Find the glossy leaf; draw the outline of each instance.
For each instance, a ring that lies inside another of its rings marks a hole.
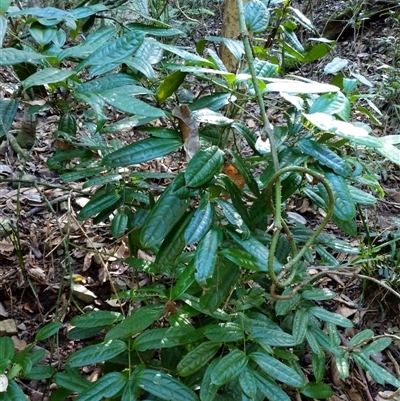
[[[4,399],[0,398],[1,401],[26,401],[26,397],[24,393],[18,384],[15,380],[10,380],[8,386],[7,391],[6,393],[2,392],[0,392],[0,397],[4,395]]]
[[[170,400],[179,401],[197,401],[199,400],[196,394],[189,388],[187,386],[176,379],[159,370],[145,369],[138,373],[135,378],[140,387],[147,392],[154,395],[163,400],[170,401]]]
[[[300,309],[297,309],[294,316],[292,330],[293,336],[297,344],[301,344],[304,340],[306,335],[308,322],[308,315],[306,311],[302,308],[298,308]]]
[[[239,376],[239,382],[240,386],[242,389],[243,393],[251,399],[255,399],[257,394],[257,384],[256,379],[254,375],[253,370],[246,366],[243,370]]]
[[[35,62],[35,60],[46,59],[46,56],[35,52],[27,51],[20,50],[12,48],[4,48],[6,49],[1,49],[0,66],[5,66],[18,64],[26,62]]]
[[[301,294],[302,299],[317,301],[329,300],[334,298],[336,297],[336,293],[326,288],[313,288],[309,290],[304,290]]]
[[[132,314],[126,318],[120,323],[115,326],[106,334],[105,339],[108,340],[124,339],[132,336],[146,329],[158,319],[163,314],[164,310],[162,305],[148,305],[135,310]]]
[[[211,227],[207,234],[202,238],[197,247],[194,258],[194,267],[196,268],[195,279],[200,285],[205,286],[208,278],[214,274],[215,269],[218,258],[218,248],[222,240],[222,233],[220,229],[216,227]]]
[[[209,342],[204,342],[199,345],[184,356],[177,366],[177,375],[184,377],[189,376],[199,370],[209,362],[220,348],[220,343],[211,342],[211,341]]]
[[[87,346],[75,352],[69,356],[67,363],[72,367],[76,367],[85,366],[106,361],[115,357],[123,352],[127,349],[127,345],[123,341],[117,340],[111,340],[107,341],[93,345]]]
[[[233,349],[226,355],[217,361],[211,373],[211,380],[213,384],[220,386],[225,384],[229,382],[238,376],[246,366],[248,362],[248,358],[243,352],[238,349]]]
[[[120,198],[120,194],[113,192],[107,193],[103,195],[94,197],[82,208],[78,215],[78,220],[82,221],[87,219],[99,213],[117,203]]]
[[[260,268],[258,261],[254,256],[247,252],[239,249],[233,248],[224,248],[218,253],[237,265],[251,270],[258,271]]]
[[[341,315],[334,313],[331,312],[325,309],[320,307],[315,306],[313,307],[308,308],[308,312],[312,314],[323,321],[332,323],[341,327],[345,327],[349,328],[353,327],[353,323],[348,319]]]
[[[209,230],[211,227],[214,217],[214,207],[211,202],[207,201],[202,204],[201,202],[194,214],[185,230],[184,238],[187,244],[189,245],[200,241]]]
[[[65,173],[61,175],[61,179],[65,182],[74,182],[78,180],[100,174],[101,173],[105,170],[105,167],[88,167],[90,168],[81,169],[77,169],[73,171]]]
[[[204,333],[207,338],[213,342],[221,343],[224,342],[234,342],[238,341],[243,340],[244,336],[244,331],[242,327],[238,324],[233,322],[226,322],[228,323],[223,323],[212,325],[207,328]]]
[[[352,338],[351,339],[348,345],[349,348],[353,348],[354,347],[360,343],[362,344],[366,344],[374,335],[374,332],[370,329],[366,329],[359,332]]]
[[[245,238],[249,233],[249,229],[245,223],[242,217],[235,208],[231,202],[224,200],[220,199],[216,199],[216,203],[221,207],[224,216],[229,223],[237,227],[241,232],[245,233]],[[241,202],[240,196],[235,203]],[[245,210],[244,205],[240,205],[243,212],[244,208]],[[237,192],[234,193],[238,196]]]
[[[325,375],[325,371],[326,361],[325,353],[321,352],[322,353],[312,353],[312,363],[313,373],[315,377],[316,382],[318,382],[318,383],[322,381]]]
[[[3,46],[4,39],[7,31],[7,19],[1,16],[1,12],[0,15],[0,48],[4,47]],[[1,3],[1,1],[3,0],[0,0],[0,5]]]
[[[99,401],[105,398],[111,398],[117,394],[123,388],[127,381],[127,377],[119,372],[112,372],[106,374],[96,381],[92,383],[92,384],[74,399],[80,401]]]
[[[348,121],[350,114],[350,102],[344,94],[340,92],[336,92],[338,93],[333,93],[321,95],[313,104],[310,109],[310,113],[317,113],[319,112],[339,116],[343,121]]]
[[[25,90],[31,87],[60,82],[64,81],[71,76],[76,73],[73,71],[56,69],[58,68],[49,67],[38,71],[23,81],[22,80],[22,85]]]
[[[169,98],[172,94],[176,92],[183,82],[187,74],[187,73],[179,71],[175,71],[164,79],[160,84],[157,89],[156,94],[156,99],[158,103],[162,103]]]
[[[313,335],[315,339],[322,348],[336,357],[341,357],[344,353],[343,349],[338,346],[332,342],[328,336],[320,329],[316,327],[313,326],[312,325],[307,333],[307,340],[310,344],[311,346],[310,340]],[[310,337],[309,338],[308,333],[310,333]],[[317,350],[313,351],[314,352],[318,352]]]
[[[362,349],[361,353],[367,357],[381,352],[392,344],[392,340],[389,336],[385,338],[380,338],[375,340],[367,345]]]
[[[111,233],[114,238],[120,238],[125,232],[127,227],[128,221],[128,215],[122,211],[118,211],[115,215],[112,221],[111,226]]]
[[[148,138],[133,143],[106,155],[103,157],[102,164],[109,168],[118,167],[123,167],[131,165],[143,163],[148,161],[165,155],[177,149],[182,146],[182,142],[178,140],[158,138]]]
[[[310,140],[305,139],[301,139],[297,142],[297,146],[305,153],[311,156],[316,159],[320,163],[332,169],[335,173],[340,175],[344,177],[349,177],[352,173],[351,169],[347,163],[339,156],[325,145],[322,145]]]
[[[270,377],[288,385],[298,388],[303,386],[304,384],[303,378],[294,370],[276,359],[265,353],[261,352],[254,352],[249,355],[250,359],[256,362],[259,367]]]
[[[218,173],[222,166],[224,161],[224,153],[216,145],[211,147],[197,152],[189,162],[184,174],[185,175],[186,185],[192,187],[199,187],[206,184]]]
[[[377,200],[377,198],[373,195],[358,188],[350,185],[347,185],[349,191],[352,199],[354,203],[356,203],[366,205],[371,205],[376,204]]]
[[[349,355],[347,354],[342,355],[344,356],[336,356],[335,359],[335,363],[338,371],[341,377],[344,379],[348,378],[350,372]]]
[[[80,71],[85,67],[97,64],[108,65],[117,62],[125,57],[132,55],[139,48],[143,41],[146,33],[140,31],[132,30],[121,37],[111,42],[107,43],[96,50],[76,67],[76,71]]]

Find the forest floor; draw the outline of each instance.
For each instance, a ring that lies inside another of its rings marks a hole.
[[[83,311],[115,308],[115,302],[109,298],[114,289],[132,288],[133,283],[129,268],[122,260],[130,255],[125,241],[112,239],[108,224],[92,226],[90,222],[77,222],[76,215],[86,198],[74,192],[81,189],[81,184],[63,183],[57,173],[47,167],[46,162],[56,147],[53,133],[57,130],[58,116],[41,114],[37,130],[37,140],[26,163],[4,142],[0,147],[0,224],[13,229],[9,236],[0,229],[0,335],[10,336],[18,350],[22,350],[33,341],[38,329],[56,317],[64,324],[57,346],[49,341],[40,344],[46,351],[47,358],[43,363],[61,366],[69,354],[83,345],[79,342],[68,340],[65,333],[72,318]],[[400,22],[384,17],[358,25],[356,30],[346,30],[330,58],[335,56],[348,59],[352,69],[365,77],[373,86],[364,85],[365,92],[377,93],[373,100],[380,112],[381,125],[373,125],[374,135],[399,134],[400,114],[400,91],[390,90],[388,83],[398,80],[390,66],[400,67],[400,34]],[[334,300],[336,312],[352,319],[357,329],[371,328],[378,334],[389,333],[400,334],[400,299],[380,285],[352,280],[344,280],[338,276],[330,276],[328,285],[340,295]],[[400,168],[381,160],[376,160],[371,156],[371,169],[379,176],[386,195],[372,208],[362,208],[371,232],[377,234],[373,239],[378,244],[400,232]],[[383,400],[376,394],[380,388],[364,373],[355,369],[346,381],[340,379],[332,364],[331,381],[337,393],[330,401],[344,401]],[[390,249],[382,249],[382,259],[370,264],[363,273],[372,275],[378,280],[389,282],[400,293],[400,271],[388,272],[385,268]],[[20,382],[24,391],[31,401],[47,400],[50,392],[47,381]],[[390,349],[391,356],[386,352],[376,356],[376,362],[399,375],[400,345],[395,343]],[[318,27],[328,15],[350,2],[327,0],[312,10]],[[315,63],[312,71],[296,71],[314,80],[327,80],[321,73],[327,59]],[[215,17],[205,28],[209,34],[217,34],[222,15],[216,10]],[[167,160],[147,166],[142,169],[162,171],[171,166]],[[133,140],[127,133],[119,137],[125,144]],[[0,69],[2,81],[9,79],[8,71]],[[18,119],[11,128],[17,131],[21,123]],[[93,372],[89,369],[85,374],[89,377]],[[350,333],[342,332],[346,338]],[[72,292],[71,281],[75,284]]]

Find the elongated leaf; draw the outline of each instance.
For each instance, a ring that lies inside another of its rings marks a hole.
[[[258,260],[254,256],[247,252],[239,249],[231,248],[224,248],[218,253],[237,265],[251,270],[258,271],[259,269],[259,265]]]
[[[197,401],[199,400],[196,394],[192,390],[182,383],[174,378],[161,371],[149,369],[145,369],[138,373],[135,379],[136,379],[138,384],[141,388],[149,393],[154,395],[163,400],[170,401],[170,400],[179,401]]]
[[[102,172],[105,170],[105,167],[89,167],[91,168],[80,169],[70,172],[65,173],[61,175],[61,179],[65,182],[77,181],[83,178],[85,178],[100,174]]]
[[[324,321],[332,323],[341,327],[346,327],[350,328],[354,326],[353,325],[351,321],[343,316],[335,313],[333,313],[323,308],[314,306],[315,307],[312,307],[308,308],[308,312],[312,314],[318,318]]]
[[[246,366],[239,376],[239,383],[244,393],[251,399],[255,399],[257,394],[257,384],[256,379],[252,370],[247,366]]]
[[[361,189],[354,187],[350,185],[347,185],[348,188],[353,202],[360,204],[368,205],[372,205],[376,203],[377,202],[377,198],[371,194],[361,190]]]
[[[184,377],[191,375],[199,370],[208,363],[220,348],[220,343],[211,342],[204,342],[199,345],[184,356],[177,366],[177,375]]]
[[[60,322],[54,321],[53,321],[40,329],[36,334],[35,339],[35,341],[41,341],[48,338],[57,333],[60,328],[62,324]]]
[[[1,16],[2,13],[0,13],[0,48],[4,47],[3,46],[4,38],[6,34],[7,30],[7,19]],[[1,4],[1,0],[0,2]]]
[[[125,319],[110,330],[106,335],[106,340],[111,340],[122,339],[127,338],[146,329],[163,314],[163,309],[164,309],[162,305],[149,305],[135,310],[133,314]]]
[[[113,358],[120,354],[127,349],[126,345],[123,341],[117,340],[113,340],[93,345],[88,346],[75,352],[69,356],[68,361],[69,366],[74,367],[78,367],[102,362]]]
[[[348,121],[350,114],[350,102],[344,94],[340,92],[327,94],[322,95],[315,101],[310,109],[310,113],[316,113],[320,112],[330,114],[334,114],[338,116],[345,121]]]
[[[385,142],[382,147],[378,148],[377,150],[381,155],[385,157],[392,162],[400,166],[400,149],[392,144],[388,143]]]
[[[211,380],[213,384],[220,386],[225,384],[229,382],[238,376],[246,366],[248,362],[248,358],[243,352],[238,349],[232,349],[229,353],[219,360],[214,367],[213,371],[211,373]]]
[[[308,315],[306,311],[302,308],[298,308],[300,309],[297,309],[294,316],[292,330],[293,336],[297,344],[301,344],[304,340],[306,335],[308,322]]]
[[[46,59],[47,56],[31,51],[25,51],[12,48],[4,48],[6,49],[1,49],[0,66],[4,66],[18,64],[26,62],[35,62],[35,60]]]
[[[254,375],[256,380],[257,386],[261,393],[271,401],[290,401],[289,397],[274,381],[267,378],[263,376],[258,372],[254,371]]]
[[[1,337],[0,340],[0,361],[9,360],[13,359],[14,353],[14,344],[10,337]]]
[[[332,389],[328,384],[324,383],[317,383],[309,382],[301,391],[301,393],[308,397],[315,399],[326,399],[334,395],[334,393]]]
[[[128,221],[128,216],[125,212],[121,211],[118,211],[112,220],[111,229],[112,236],[115,238],[120,238],[125,232],[127,227]]]
[[[104,375],[100,379],[93,383],[77,397],[76,396],[75,400],[80,401],[99,401],[105,398],[110,398],[114,396],[123,388],[127,381],[127,377],[119,372],[112,372]]]
[[[80,316],[75,316],[71,321],[71,325],[75,327],[84,328],[90,328],[102,326],[108,326],[122,319],[121,313],[117,312],[108,311],[104,311],[98,310],[100,311],[92,311]]]
[[[8,385],[7,392],[2,392],[0,393],[0,397],[4,395],[4,399],[0,398],[1,401],[26,401],[26,397],[24,393],[20,387],[15,380],[11,380]]]
[[[11,127],[17,112],[19,103],[19,99],[0,99],[0,138],[5,135]]]
[[[222,233],[220,229],[216,227],[212,227],[199,243],[197,247],[194,259],[194,267],[196,268],[195,279],[200,285],[205,286],[208,278],[213,275],[218,258],[218,248],[222,240]]]
[[[356,334],[350,341],[348,346],[350,347],[348,348],[352,348],[355,346],[360,343],[365,343],[374,336],[374,332],[372,330],[368,329],[364,330],[363,330]]]
[[[200,400],[203,401],[214,401],[219,386],[216,385],[212,383],[211,378],[211,374],[219,360],[220,359],[214,359],[208,366],[203,376],[203,378],[200,385]]]
[[[82,392],[90,386],[91,382],[90,382],[82,377],[79,370],[66,365],[63,372],[59,372],[55,374],[54,379],[55,383],[59,386],[72,391],[80,393]]]
[[[30,76],[22,82],[22,86],[23,86],[25,90],[31,87],[35,86],[39,86],[44,84],[48,84],[65,81],[65,80],[76,73],[74,71],[62,70],[53,67],[49,67],[42,70],[37,71],[37,72]]]
[[[75,87],[74,90],[77,93],[88,92],[92,92],[99,93],[108,90],[126,86],[127,85],[132,85],[138,82],[133,78],[127,74],[118,73],[116,74],[109,75],[85,82]]]
[[[120,194],[114,192],[108,193],[103,195],[92,198],[81,210],[78,215],[78,220],[82,221],[87,219],[99,213],[115,204],[120,198]]]
[[[349,355],[347,354],[342,355],[344,356],[339,356],[335,357],[335,360],[336,366],[340,375],[343,379],[345,379],[349,376],[350,372]]]
[[[190,334],[194,334],[195,330],[191,326],[185,327],[181,327],[173,327],[159,328],[146,331],[140,334],[134,341],[132,346],[134,350],[142,351],[160,348],[160,349],[169,348],[184,344],[191,342]],[[193,341],[197,339],[195,335],[195,337],[193,337]]]
[[[312,353],[312,363],[313,373],[317,382],[321,382],[323,379],[325,375],[326,359],[325,353],[321,352],[322,353]]]
[[[8,9],[11,4],[11,0],[0,0],[0,15],[4,14]]]
[[[129,166],[130,165],[143,163],[148,161],[165,155],[177,149],[182,146],[182,142],[178,140],[158,138],[149,138],[132,143],[103,157],[102,164],[109,168]]]
[[[190,200],[183,200],[173,195],[174,190],[181,187],[184,183],[183,176],[182,174],[177,176],[157,201],[155,205],[151,210],[142,226],[140,236],[140,240],[144,247],[153,248],[158,247],[170,231],[183,215],[189,205]]]
[[[320,346],[330,353],[336,357],[341,357],[344,355],[344,351],[338,346],[334,343],[331,340],[322,330],[318,328],[313,326],[309,326],[309,330],[307,333],[307,340],[311,346],[312,342],[310,341],[313,336]],[[320,352],[317,348],[314,352]]]
[[[367,357],[374,354],[382,352],[385,349],[390,346],[392,342],[392,338],[386,337],[388,338],[380,338],[376,340],[375,340],[366,346],[362,349],[361,353]]]
[[[76,67],[76,71],[80,71],[85,67],[97,64],[105,65],[115,63],[122,59],[131,55],[139,48],[143,41],[145,36],[145,32],[133,30],[121,37],[109,43],[107,43],[98,49]]]
[[[198,151],[189,162],[184,174],[185,174],[186,185],[193,187],[199,187],[209,182],[219,171],[223,164],[223,151],[216,146],[213,146],[207,149]]]
[[[249,229],[245,223],[242,217],[235,208],[232,203],[225,200],[220,199],[216,199],[217,203],[221,208],[225,217],[229,223],[237,227],[241,232],[245,233],[245,237],[247,237],[249,233]],[[235,203],[241,202],[241,199],[236,199]],[[244,209],[243,205],[240,205],[241,208]],[[234,195],[238,195],[236,191]]]
[[[314,288],[310,290],[306,290],[301,293],[301,297],[304,299],[309,300],[319,301],[328,300],[332,299],[336,297],[336,293],[326,288]]]
[[[186,228],[184,236],[186,243],[189,245],[200,241],[209,230],[212,224],[214,216],[214,207],[211,202],[207,201],[202,204],[200,201],[200,205],[193,216]]]
[[[162,109],[154,107],[143,101],[135,98],[126,94],[115,95],[115,91],[111,92],[104,92],[99,95],[105,102],[118,109],[125,112],[141,116],[155,119],[158,118],[165,117],[165,113]]]
[[[311,156],[320,162],[321,164],[331,168],[336,173],[344,177],[349,177],[352,173],[351,169],[342,158],[332,151],[325,145],[321,145],[313,141],[305,139],[300,139],[297,143],[300,149],[305,153]]]
[[[179,71],[175,71],[170,75],[165,78],[160,84],[158,88],[157,87],[156,98],[158,103],[162,103],[172,95],[180,86],[183,82],[187,74],[187,73]]]
[[[9,16],[28,15],[32,15],[36,17],[42,18],[57,19],[76,19],[71,13],[52,7],[46,7],[42,8],[36,7],[31,8],[24,8],[21,10],[17,10],[9,11]]]
[[[330,185],[334,195],[335,200],[334,209],[334,215],[340,219],[344,221],[348,221],[353,219],[356,215],[356,210],[354,202],[352,198],[346,182],[344,178],[335,174],[330,172],[326,172],[325,177],[328,181]],[[322,184],[318,184],[318,188],[322,190],[321,194],[326,192],[322,188]]]
[[[254,352],[248,356],[249,358],[255,361],[264,372],[270,377],[277,380],[296,388],[302,387],[304,384],[303,378],[295,371],[291,368],[284,364],[278,360],[262,352]]]
[[[341,57],[335,57],[332,61],[327,64],[324,69],[324,74],[334,74],[338,72],[347,66],[349,62],[349,60],[340,58]]]

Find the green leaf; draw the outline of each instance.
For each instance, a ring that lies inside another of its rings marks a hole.
[[[4,47],[3,46],[4,39],[7,31],[7,23],[8,25],[7,19],[1,16],[1,12],[0,15],[0,48]],[[1,1],[3,0],[0,0],[0,3],[1,5]]]
[[[326,288],[313,288],[309,290],[304,290],[301,294],[302,298],[307,300],[318,301],[328,300],[332,299],[336,297],[336,293]]]
[[[195,212],[187,227],[186,226],[184,237],[187,244],[189,245],[200,241],[209,230],[211,227],[214,217],[214,207],[208,199],[204,202],[200,201],[200,205]]]
[[[102,164],[108,168],[121,167],[143,163],[148,161],[165,155],[177,149],[182,146],[182,142],[178,140],[158,138],[148,138],[133,143],[106,155],[102,160]]]
[[[264,31],[268,27],[269,21],[269,12],[266,6],[262,1],[256,0],[249,0],[244,6],[244,10],[245,18],[247,29],[251,32],[255,32],[255,33]]]
[[[60,82],[64,81],[71,76],[76,74],[74,71],[56,69],[58,68],[49,67],[38,71],[21,82],[25,90],[31,87]]]
[[[247,366],[246,366],[239,376],[239,383],[242,390],[250,399],[256,399],[257,391],[257,384],[253,371]]]
[[[364,344],[374,336],[374,332],[368,328],[357,333],[350,341],[348,345],[349,348],[352,348],[361,343],[365,343]]]
[[[0,337],[0,361],[9,360],[13,358],[15,352],[14,349],[15,349],[14,344],[10,337]]]
[[[19,103],[19,99],[0,99],[0,138],[8,132],[11,127],[17,112]],[[1,63],[1,57],[0,60]]]
[[[39,329],[35,337],[35,341],[41,341],[50,337],[56,334],[59,330],[62,324],[60,322],[54,321],[50,323]]]
[[[181,85],[183,83],[187,73],[179,71],[176,71],[166,77],[160,84],[157,89],[156,94],[156,99],[158,103],[162,103],[170,97]]]
[[[47,56],[31,51],[25,51],[12,48],[4,48],[6,49],[1,49],[0,66],[5,66],[23,63],[28,62],[34,62],[35,60],[46,59]]]
[[[130,113],[133,115],[137,115],[154,119],[158,118],[167,117],[162,109],[154,107],[143,101],[135,98],[131,96],[124,94],[115,95],[115,93],[103,93],[98,94],[105,102],[118,109],[125,112]]]
[[[224,248],[218,253],[223,256],[227,259],[239,266],[243,267],[250,270],[259,271],[259,264],[257,259],[252,255],[245,251],[239,249],[233,248]]]
[[[335,173],[344,177],[348,177],[352,175],[351,169],[341,157],[331,150],[325,145],[318,144],[314,141],[305,139],[301,139],[297,142],[297,146],[305,153],[311,156],[316,159],[320,163],[332,169]]]
[[[138,373],[135,379],[140,387],[147,392],[154,395],[163,400],[170,401],[170,400],[179,401],[197,401],[199,400],[196,394],[192,390],[182,383],[174,378],[159,370],[145,369]]]
[[[386,370],[380,366],[376,363],[372,361],[366,356],[362,353],[356,352],[352,352],[351,355],[355,362],[371,376],[373,380],[382,385],[388,383],[392,385],[398,389],[400,386],[400,380],[395,377]]]
[[[247,126],[240,122],[236,122],[232,124],[232,127],[240,134],[244,137],[247,143],[253,151],[257,153],[258,155],[258,152],[255,146],[256,140],[255,134],[250,130],[247,127]]]
[[[302,377],[294,370],[276,359],[262,352],[254,352],[249,355],[250,359],[254,360],[257,364],[268,376],[281,382],[296,388],[302,387],[304,385],[304,381]]]
[[[307,340],[310,344],[311,347],[311,345],[310,341],[312,336],[314,336],[319,345],[327,351],[336,357],[340,357],[343,356],[344,352],[341,348],[331,341],[331,339],[320,329],[314,326],[309,326],[309,330],[307,333]],[[314,352],[318,351],[313,349],[313,353]],[[327,312],[329,311],[324,311]]]
[[[91,385],[91,382],[83,378],[79,370],[71,368],[70,366],[66,365],[64,371],[55,374],[54,379],[55,383],[60,387],[76,392],[81,393]]]
[[[96,311],[92,311],[84,314],[80,316],[76,316],[72,318],[71,322],[71,326],[82,328],[93,328],[101,326],[109,326],[122,319],[123,317],[121,313],[117,312],[97,310]]]
[[[158,247],[174,226],[184,214],[191,201],[186,199],[183,200],[173,195],[174,190],[182,186],[181,180],[184,176],[180,173],[164,192],[158,200],[147,216],[142,226],[140,234],[140,241],[144,247],[153,248]]]
[[[343,121],[348,121],[350,114],[350,102],[344,94],[340,92],[335,93],[330,93],[322,95],[314,102],[310,109],[310,113],[316,113],[320,112],[328,114],[335,115],[339,116]]]
[[[353,323],[348,319],[343,316],[329,311],[323,308],[315,306],[308,308],[308,312],[312,314],[316,317],[326,322],[328,322],[332,323],[341,327],[345,327],[349,328],[353,327]]]
[[[197,152],[191,160],[190,160],[184,173],[187,186],[194,187],[199,187],[208,183],[221,168],[224,162],[224,153],[216,145],[211,147]]]
[[[211,227],[209,231],[203,238],[199,243],[196,250],[194,258],[194,266],[196,269],[195,278],[198,283],[203,286],[206,286],[207,279],[213,275],[214,273],[218,258],[218,248],[221,242],[223,237],[222,232],[219,228],[215,227]]]
[[[74,87],[75,93],[89,92],[100,93],[104,91],[121,87],[124,87],[128,85],[133,85],[137,83],[137,81],[129,75],[122,73],[117,73],[115,74],[109,75],[101,77],[85,82]]]
[[[126,318],[120,323],[115,326],[106,334],[105,339],[110,340],[123,339],[128,338],[144,330],[154,323],[157,319],[161,317],[164,311],[163,305],[148,305],[135,310],[132,314]]]
[[[350,367],[349,360],[349,356],[347,353],[342,356],[336,356],[335,359],[336,366],[339,373],[342,378],[344,379],[348,378],[350,371],[349,373]]]
[[[237,227],[239,232],[243,232],[244,233],[243,237],[247,237],[249,234],[249,228],[245,223],[242,217],[235,208],[232,203],[225,200],[219,199],[215,199],[216,202],[221,208],[224,216],[229,223]],[[236,196],[235,200],[235,204],[239,204],[241,202],[240,195],[236,190],[233,195]],[[239,209],[244,213],[246,213],[244,205],[240,204]]]
[[[134,341],[132,347],[134,349],[141,352],[151,349],[159,349],[170,348],[189,343],[197,339],[197,334],[192,326],[185,326],[181,327],[177,326],[178,327],[168,327],[152,329],[141,333]],[[196,333],[193,338],[189,335]]]
[[[371,205],[376,204],[377,200],[375,196],[360,189],[352,186],[351,185],[347,185],[348,188],[353,202],[360,204],[367,205]]]
[[[75,170],[75,171],[65,173],[61,175],[61,179],[65,182],[74,182],[81,179],[93,176],[99,174],[105,170],[105,167],[90,167],[88,168]]]
[[[231,381],[239,375],[246,366],[248,362],[248,358],[241,350],[237,349],[233,349],[225,356],[218,360],[211,373],[211,380],[213,384],[220,386],[225,384]]]
[[[2,392],[0,393],[0,397],[3,395],[7,396],[9,398],[0,399],[2,401],[26,401],[26,397],[22,390],[19,386],[16,381],[12,380],[9,383],[6,393]]]
[[[199,345],[184,356],[177,366],[177,375],[184,377],[189,376],[196,372],[206,365],[213,357],[220,348],[220,343],[211,342],[204,342]]]
[[[315,399],[326,399],[333,396],[334,394],[333,390],[332,389],[328,384],[322,383],[317,383],[309,382],[301,391],[301,393],[308,397]]]
[[[216,93],[212,95],[203,96],[195,101],[189,106],[191,111],[199,110],[205,108],[215,111],[219,110],[223,107],[236,100],[236,98],[230,93],[225,93]]]
[[[312,363],[313,373],[315,377],[315,380],[319,383],[322,381],[325,375],[326,360],[325,353],[321,352],[322,353],[312,353]]]
[[[127,227],[128,221],[128,215],[122,211],[118,211],[115,215],[112,221],[111,226],[111,233],[113,237],[117,239],[124,235]]]
[[[106,374],[92,384],[74,399],[80,401],[99,401],[105,398],[112,398],[124,387],[127,382],[127,377],[119,372],[112,372]]]
[[[308,313],[302,308],[298,308],[300,309],[297,309],[294,316],[292,330],[292,334],[297,344],[301,344],[304,340],[306,335],[308,322]]]
[[[270,400],[277,401],[290,401],[289,396],[272,380],[265,377],[258,373],[259,372],[254,371],[254,375],[256,380],[257,386],[261,393]]]
[[[377,152],[392,162],[400,166],[400,149],[399,149],[395,146],[389,143],[385,142],[384,142],[382,147],[377,148]]]
[[[212,383],[211,379],[211,375],[215,367],[219,361],[219,359],[214,359],[208,366],[203,376],[200,386],[200,400],[203,401],[214,401],[219,386]]]
[[[346,221],[352,220],[356,215],[356,209],[345,179],[331,172],[324,172],[325,177],[329,183],[333,192],[335,200],[334,209],[334,215],[340,219]],[[318,188],[322,189],[322,184],[318,184]]]
[[[376,340],[375,340],[363,348],[361,352],[364,355],[368,357],[368,356],[379,353],[391,345],[392,341],[393,340],[389,337],[385,337],[387,338],[380,338]]]
[[[0,0],[0,15],[4,14],[7,11],[11,4],[11,0]]]
[[[43,8],[24,8],[21,10],[17,10],[9,11],[8,15],[12,16],[25,15],[32,15],[36,17],[43,18],[67,20],[76,18],[71,13],[52,7],[45,7]]]
[[[207,338],[213,342],[219,342],[217,343],[228,342],[234,342],[238,341],[243,340],[244,336],[244,331],[240,325],[236,323],[232,322],[226,322],[228,323],[223,323],[212,325],[207,328],[204,333]]]
[[[55,373],[56,372],[54,367],[50,366],[35,366],[26,373],[26,375],[24,372],[23,378],[31,380],[39,380],[48,379],[52,377]]]
[[[122,341],[118,340],[105,341],[105,342],[93,345],[87,346],[80,350],[76,351],[68,357],[68,364],[72,367],[76,367],[85,366],[106,361],[115,357],[125,351],[127,348],[126,344]]]
[[[111,64],[116,62],[135,53],[142,43],[146,34],[141,31],[132,30],[125,34],[121,37],[111,42],[107,43],[96,50],[88,57],[84,60],[75,68],[77,72],[81,71],[85,67],[98,64],[105,65]]]
[[[78,220],[82,221],[87,219],[114,205],[120,198],[120,193],[110,192],[112,193],[107,193],[103,195],[92,198],[81,210],[78,215]]]
[[[33,23],[29,29],[29,32],[34,40],[42,47],[46,45],[55,40],[55,39],[57,35],[57,29],[54,27],[46,27],[38,23]]]
[[[310,49],[305,55],[305,61],[309,62],[313,62],[324,57],[330,52],[331,48],[330,46],[325,43],[320,43]]]

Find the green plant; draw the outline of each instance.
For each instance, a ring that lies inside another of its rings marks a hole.
[[[312,398],[328,398],[333,390],[324,381],[327,354],[333,359],[342,378],[348,377],[351,364],[356,363],[378,383],[400,387],[400,381],[369,358],[389,346],[391,338],[375,338],[370,330],[363,330],[343,345],[337,327],[352,327],[352,321],[315,304],[334,299],[335,292],[313,286],[318,279],[341,268],[331,251],[357,255],[359,250],[324,230],[330,216],[338,228],[348,235],[357,235],[356,204],[372,205],[377,200],[369,190],[380,186],[359,157],[360,149],[372,149],[397,164],[400,154],[395,136],[375,138],[367,125],[351,123],[351,97],[358,81],[341,76],[339,85],[321,84],[304,78],[278,79],[279,60],[253,59],[253,44],[259,34],[269,30],[269,12],[279,13],[280,7],[269,11],[262,1],[252,0],[241,11],[243,42],[227,42],[238,59],[245,53],[248,66],[237,74],[227,72],[217,54],[203,41],[197,45],[198,54],[172,44],[163,43],[157,39],[180,34],[176,29],[133,23],[118,28],[113,25],[96,26],[81,44],[51,50],[51,54],[22,50],[5,52],[3,64],[10,65],[46,58],[39,69],[20,83],[25,90],[44,84],[65,89],[57,135],[75,148],[71,151],[58,150],[47,164],[60,172],[64,182],[84,180],[83,187],[95,189],[91,199],[79,212],[78,220],[93,219],[93,223],[110,222],[113,237],[127,236],[131,255],[126,261],[134,270],[153,276],[154,284],[116,294],[116,298],[143,305],[127,314],[97,310],[74,318],[68,336],[72,341],[105,334],[103,339],[70,354],[64,371],[53,376],[59,390],[50,397],[54,401],[77,392],[77,401],[97,401],[105,397],[124,400],[264,400],[284,401],[298,392]],[[286,203],[295,193],[308,198],[326,214],[314,231],[286,215]],[[137,171],[136,166],[176,151],[184,145],[189,162],[178,174]],[[247,101],[257,101],[262,116],[252,116],[262,126],[259,139],[244,123],[222,113],[223,106],[234,103],[245,109]],[[173,107],[173,95],[179,101],[179,90],[191,82],[189,78],[212,85],[211,94],[192,98],[179,114]],[[265,112],[265,100],[270,92],[280,93],[285,121],[272,127]],[[116,139],[107,140],[107,134],[140,126],[145,138],[124,146]],[[240,148],[223,149],[227,127],[237,131],[253,154],[243,158]],[[104,363],[102,377],[93,383],[81,378],[80,366]],[[274,45],[304,62],[312,61],[307,52],[278,40]],[[96,17],[98,8],[78,9],[62,17],[78,27],[85,12]],[[303,352],[312,352],[312,374],[306,376],[299,361]],[[125,113],[121,120],[109,123],[106,105]],[[138,250],[155,253],[154,262],[140,260]],[[77,130],[76,110],[84,110],[83,129]],[[49,10],[23,10],[30,15],[51,15]],[[152,182],[154,178],[168,180],[164,190]],[[312,277],[307,265],[318,265],[320,272]],[[317,45],[318,58],[326,54],[327,47]],[[64,59],[75,63],[72,69],[63,67]],[[255,177],[251,169],[256,167],[262,172]],[[161,119],[165,126],[148,124]],[[178,121],[182,133],[174,129]],[[162,192],[156,199],[153,191]],[[190,251],[185,247],[196,244]]]
[[[17,380],[41,380],[51,378],[55,372],[55,368],[51,366],[45,366],[41,361],[45,356],[46,352],[44,348],[37,347],[38,343],[56,334],[61,326],[61,322],[52,322],[41,328],[35,335],[35,341],[19,353],[15,353],[14,344],[12,340],[8,337],[0,337],[0,400],[5,401],[14,400],[21,401],[26,399],[25,395],[18,384]]]

